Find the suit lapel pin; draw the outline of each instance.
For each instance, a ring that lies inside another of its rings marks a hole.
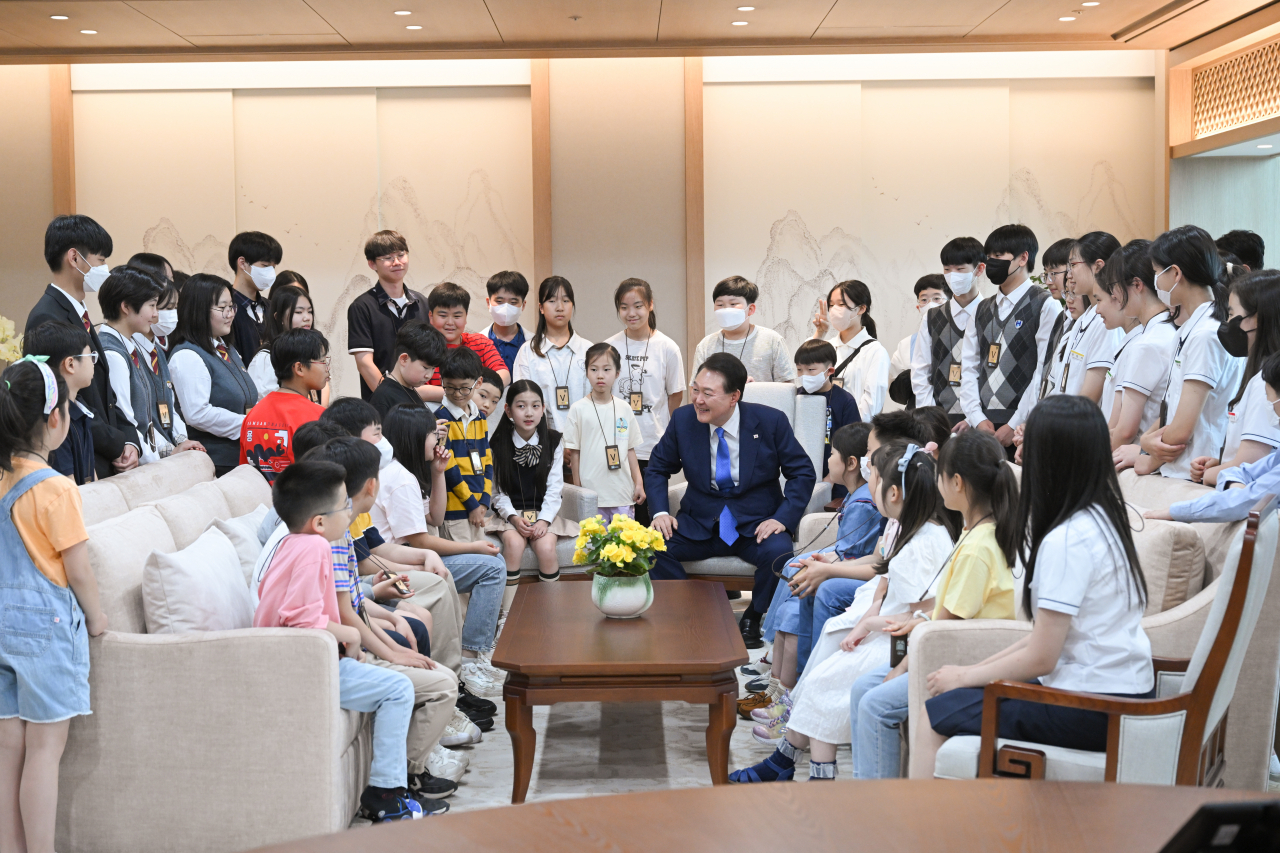
[[[752,437],[754,439],[758,439],[758,434],[753,434]]]

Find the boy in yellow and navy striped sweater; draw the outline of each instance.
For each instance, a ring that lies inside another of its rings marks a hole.
[[[462,543],[483,539],[485,518],[492,501],[493,483],[493,466],[487,431],[487,421],[471,398],[483,372],[479,355],[464,346],[460,346],[450,352],[440,371],[444,395],[444,404],[436,413],[437,418],[447,426],[446,445],[453,455],[445,474],[448,496],[443,533],[448,538]]]

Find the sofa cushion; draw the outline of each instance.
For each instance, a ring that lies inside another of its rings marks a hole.
[[[249,583],[263,546],[257,532],[268,511],[267,505],[259,504],[257,508],[251,512],[234,518],[224,519],[216,519],[210,524],[210,528],[216,528],[227,536],[235,549],[245,578],[246,586]]]
[[[214,482],[205,482],[196,485],[186,491],[152,502],[168,525],[177,549],[185,548],[197,539],[215,518],[227,518],[233,516],[223,492]]]
[[[146,627],[141,589],[144,565],[151,551],[177,551],[170,529],[157,508],[152,506],[135,509],[104,522],[88,527],[89,540],[88,545],[90,563],[98,583],[101,606],[108,619],[108,628],[113,631],[128,633],[146,633]]]
[[[198,483],[212,481],[214,477],[214,466],[207,454],[199,451],[186,451],[109,478],[121,491],[131,509],[187,490]]]
[[[84,524],[88,527],[129,512],[130,507],[123,494],[115,483],[116,477],[87,483],[78,487],[81,499]]]
[[[251,512],[259,505],[271,506],[272,502],[270,485],[254,467],[249,465],[241,465],[214,481],[218,489],[222,492],[232,516],[241,516]]]
[[[151,552],[144,565],[142,586],[145,617],[148,633],[182,633],[194,631],[218,631],[252,627],[253,605],[236,550],[227,536],[217,529],[209,529],[188,547],[174,553]]]
[[[1199,536],[1189,524],[1142,518],[1142,509],[1129,504],[1128,511],[1135,546],[1147,585],[1148,601],[1144,616],[1171,610],[1201,591],[1204,582],[1205,548]]]
[[[1157,475],[1139,476],[1131,469],[1119,474],[1119,480],[1125,499],[1136,505],[1157,510],[1167,509],[1171,504],[1200,497],[1213,491],[1211,487],[1179,479],[1162,477]],[[1202,586],[1206,586],[1220,574],[1232,542],[1244,521],[1229,524],[1211,523],[1194,523],[1190,525],[1201,538],[1206,557],[1206,570]]]
[[[1046,758],[1045,777],[1046,781],[1078,781],[1101,782],[1105,779],[1105,753],[1075,750],[1002,738],[997,740],[998,746],[1012,745],[1025,747],[1043,752]],[[948,739],[938,751],[935,766],[934,778],[949,779],[977,779],[979,753],[982,739],[976,736],[956,736]]]

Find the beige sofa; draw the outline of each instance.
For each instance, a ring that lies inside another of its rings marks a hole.
[[[322,630],[260,629],[157,635],[146,634],[141,589],[143,566],[150,551],[172,552],[190,545],[213,519],[240,516],[271,500],[269,485],[247,465],[215,480],[207,455],[193,451],[81,489],[90,536],[90,559],[100,587],[110,630],[90,642],[92,715],[74,719],[61,767],[57,841],[58,850],[133,853],[156,850],[233,851],[343,829],[348,825],[367,777],[370,752],[369,717],[338,708],[337,650],[332,636]]]

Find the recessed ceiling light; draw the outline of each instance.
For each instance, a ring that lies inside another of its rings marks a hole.
[[[1101,5],[1097,0],[1090,0],[1090,2],[1084,2],[1080,5],[1087,7],[1091,7]]]
[[[750,12],[755,10],[755,6],[739,6],[736,11],[745,12]]]
[[[97,30],[91,30],[88,29],[80,31],[81,34],[92,35],[97,34]]]
[[[395,10],[394,14],[399,16],[403,16],[410,15],[412,11],[404,10],[396,11]]]
[[[1269,149],[1273,148],[1273,144],[1259,144],[1256,148],[1263,149]]]
[[[748,25],[748,21],[734,21],[731,25],[738,26],[744,26]]]
[[[1057,19],[1061,22],[1069,22],[1077,19],[1073,16],[1064,16]]]
[[[68,16],[64,15],[52,15],[50,19],[57,20],[68,20]]]
[[[408,30],[418,30],[422,29],[422,26],[418,25],[410,25],[405,27]]]

